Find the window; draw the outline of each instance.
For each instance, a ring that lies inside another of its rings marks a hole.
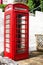
[[[17,44],[17,53],[21,53],[25,52],[25,37],[26,29],[25,31],[26,25],[25,26],[26,22],[26,19],[25,21],[26,17],[26,16],[21,14],[17,14],[17,18],[16,16],[17,20],[17,27],[16,25],[17,29],[16,32],[17,32],[16,36],[17,38],[17,42],[16,40]]]
[[[5,32],[6,34],[6,52],[8,52],[9,54],[10,50],[10,15],[8,15],[10,14],[6,15],[6,28],[5,26],[6,30]]]
[[[10,15],[8,15],[10,14],[6,15],[6,19],[10,19]]]
[[[9,54],[10,50],[9,48],[8,48],[6,48],[6,52],[8,52]]]

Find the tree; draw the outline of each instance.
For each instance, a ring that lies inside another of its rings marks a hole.
[[[29,7],[31,12],[32,8],[33,10],[34,8],[33,0],[28,0],[27,4]]]
[[[0,8],[4,11],[4,9],[6,5],[2,4],[0,4]]]
[[[35,4],[34,8],[35,6],[35,8],[40,5],[40,0],[33,0],[33,4]]]
[[[29,6],[30,10],[30,12],[35,12],[37,10],[41,11],[41,8],[37,6],[41,5],[40,4],[40,0],[27,0],[27,5]]]
[[[40,0],[40,6],[42,13],[43,11],[43,0]]]
[[[40,0],[33,0],[33,4],[35,4],[34,8],[37,8],[35,10],[36,12],[36,10],[41,11],[40,4]]]

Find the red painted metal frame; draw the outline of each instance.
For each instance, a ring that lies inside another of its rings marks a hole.
[[[29,47],[29,12],[28,14],[29,11],[27,6],[23,4],[18,3],[16,4],[11,4],[7,5],[5,9],[4,22],[4,56],[7,57],[8,57],[14,60],[18,60],[28,58],[29,54],[28,52],[29,50],[28,51]],[[17,41],[16,33],[17,35],[16,30],[17,29],[16,26],[17,22],[16,24],[17,20],[17,17],[16,19],[17,14],[24,14],[27,18],[26,17],[27,23],[27,32],[26,36],[27,34],[27,39],[25,40],[27,40],[25,44],[25,52],[23,53],[18,54],[16,51],[17,50],[17,46],[16,39]],[[9,32],[10,37],[10,39],[9,37],[10,43],[9,42],[10,45],[10,52],[8,52],[10,53],[6,52],[6,42],[7,44],[6,39],[6,15],[7,15],[10,14],[10,29],[9,27],[10,33]],[[27,10],[16,10],[15,7],[19,8],[23,8]],[[11,10],[8,9],[12,8],[11,9]]]
[[[0,4],[4,3],[2,2],[4,1],[0,0]]]

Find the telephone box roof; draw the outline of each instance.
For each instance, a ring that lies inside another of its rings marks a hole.
[[[17,3],[15,4],[9,4],[4,8],[6,9],[12,7],[12,8],[16,7],[23,8],[27,9],[29,12],[29,7],[26,5],[22,3]]]

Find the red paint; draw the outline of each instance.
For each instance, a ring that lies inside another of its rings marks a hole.
[[[29,16],[28,11],[29,13],[28,8],[27,6],[23,4],[18,3],[16,4],[10,4],[6,6],[5,10],[4,23],[4,56],[7,57],[12,58],[10,59],[17,60],[24,59],[28,58],[29,55],[28,50],[29,46],[28,48],[29,44],[28,46],[29,40],[29,18],[28,20]],[[7,36],[6,37],[6,35],[7,35]],[[6,39],[7,39],[7,40],[6,41]]]
[[[0,4],[2,4],[2,0],[0,0]]]

